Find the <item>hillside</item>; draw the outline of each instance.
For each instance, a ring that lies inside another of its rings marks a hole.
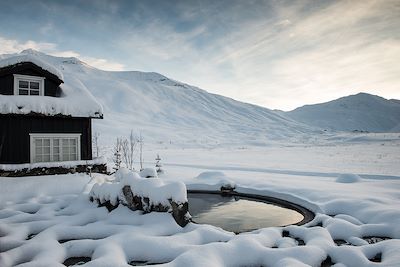
[[[262,145],[271,141],[307,139],[313,133],[320,131],[280,115],[266,108],[244,103],[225,97],[209,93],[203,90],[168,78],[158,73],[149,73],[134,71],[111,72],[99,70],[88,65],[76,58],[53,57],[33,50],[27,50],[20,53],[30,53],[58,68],[66,79],[71,77],[79,79],[104,107],[104,120],[94,120],[94,131],[100,132],[103,140],[108,143],[113,143],[118,136],[127,136],[131,129],[136,133],[141,132],[147,142],[182,144],[190,145],[227,144],[233,143]]]
[[[355,131],[382,132],[398,132],[400,129],[400,100],[390,100],[374,95],[363,93],[344,97],[329,102],[312,105],[306,105],[285,113],[289,117],[297,121],[316,127],[333,130],[344,131]]]

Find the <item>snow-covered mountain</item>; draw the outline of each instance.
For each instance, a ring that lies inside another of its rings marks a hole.
[[[400,132],[400,100],[393,99],[389,100],[378,96],[365,93],[359,93],[328,102],[314,105],[307,105],[285,113],[286,115],[295,120],[309,125],[326,129],[345,131],[351,131],[388,132]]]
[[[43,61],[47,62],[60,70],[65,78],[72,77],[80,80],[104,107],[104,120],[94,120],[94,131],[99,131],[104,142],[113,143],[116,136],[127,136],[132,129],[136,133],[141,133],[146,141],[161,143],[200,144],[205,145],[210,144],[229,143],[264,144],[272,141],[307,138],[320,130],[294,121],[265,108],[241,102],[222,96],[209,93],[203,90],[168,78],[160,74],[134,71],[121,71],[115,72],[99,70],[88,65],[76,58],[67,58],[50,56],[33,50],[26,50],[20,53],[33,54]]]

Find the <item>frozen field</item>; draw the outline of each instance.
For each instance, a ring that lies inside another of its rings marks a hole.
[[[104,207],[100,208],[88,201],[88,193],[93,182],[87,185],[90,179],[87,175],[68,175],[16,178],[0,178],[0,266],[61,266],[68,259],[78,257],[87,262],[84,266],[126,266],[155,263],[165,266],[372,266],[400,266],[400,142],[396,140],[378,141],[372,142],[353,142],[342,145],[308,146],[273,146],[257,147],[239,146],[230,148],[196,149],[174,148],[162,145],[145,147],[146,166],[154,166],[153,160],[159,152],[166,173],[159,178],[166,180],[183,181],[189,189],[217,189],[224,183],[236,184],[236,191],[278,197],[305,206],[316,213],[315,220],[303,226],[292,226],[262,229],[237,235],[209,225],[197,225],[192,223],[181,229],[169,214],[153,213],[144,215],[121,206],[109,213]],[[104,177],[96,174],[94,180],[102,181]]]

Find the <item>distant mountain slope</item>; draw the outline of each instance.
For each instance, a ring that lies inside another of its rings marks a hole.
[[[112,144],[117,136],[127,136],[131,129],[137,133],[140,131],[147,142],[159,142],[194,144],[243,143],[252,144],[262,144],[276,140],[307,138],[319,130],[295,121],[265,108],[241,102],[225,97],[209,93],[203,90],[168,78],[160,74],[133,71],[117,72],[103,71],[92,67],[74,58],[53,57],[33,50],[28,50],[21,52],[34,54],[42,60],[50,63],[61,71],[65,77],[73,77],[79,79],[104,107],[104,120],[94,120],[94,130],[100,132],[103,140]]]
[[[343,97],[329,102],[312,105],[307,105],[285,113],[286,115],[295,120],[309,125],[326,129],[345,131],[352,131],[356,130],[374,132],[398,132],[400,129],[400,100],[390,100],[377,96],[364,93],[359,94]]]

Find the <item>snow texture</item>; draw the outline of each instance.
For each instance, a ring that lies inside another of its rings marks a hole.
[[[190,223],[184,228],[179,227],[170,215],[156,212],[145,214],[139,211],[134,212],[121,205],[109,213],[105,207],[97,208],[95,204],[88,201],[87,186],[102,182],[107,184],[114,178],[96,174],[85,188],[85,183],[90,179],[85,175],[64,175],[41,177],[37,180],[33,177],[26,177],[17,184],[13,180],[0,178],[0,188],[7,187],[10,191],[1,193],[3,207],[0,211],[0,239],[1,245],[0,266],[60,266],[67,259],[73,257],[87,257],[91,259],[83,266],[121,266],[128,267],[136,263],[158,264],[167,266],[318,266],[329,257],[336,266],[397,266],[400,261],[400,214],[397,208],[399,192],[395,187],[398,183],[382,183],[378,181],[372,181],[360,190],[359,185],[348,184],[354,193],[350,194],[343,188],[337,187],[334,179],[321,181],[312,177],[302,179],[285,177],[286,183],[275,183],[274,179],[260,180],[256,183],[249,181],[247,176],[232,178],[238,183],[245,185],[236,187],[238,191],[269,195],[273,192],[279,192],[284,199],[296,199],[306,206],[311,204],[316,205],[317,215],[313,221],[303,226],[271,227],[237,235],[209,225],[199,225]],[[114,179],[134,183],[138,180],[149,182],[159,179],[144,179],[129,171],[121,170]],[[54,194],[43,194],[43,192],[52,192],[62,182],[71,181],[75,181]],[[192,178],[192,183],[213,178],[211,174],[203,174],[198,178]],[[376,200],[369,199],[371,192],[378,192]],[[29,182],[29,186],[19,188],[24,182]],[[13,198],[13,193],[19,190],[18,198]],[[26,193],[32,190],[28,187],[35,188],[36,192]],[[374,259],[379,259],[382,263],[374,263]],[[340,246],[340,239],[347,244]],[[327,187],[320,187],[323,182]],[[209,189],[215,188],[210,184]]]
[[[38,96],[0,95],[0,114],[22,114],[37,113],[49,116],[60,115],[76,117],[88,117],[99,118],[103,117],[103,111],[102,107],[93,96],[82,82],[78,79],[72,76],[68,75],[63,76],[59,70],[38,53],[28,49],[20,54],[3,55],[0,61],[0,66],[5,66],[22,62],[29,61],[36,64],[40,67],[51,72],[64,80],[64,83],[60,85],[62,92],[61,97]]]

